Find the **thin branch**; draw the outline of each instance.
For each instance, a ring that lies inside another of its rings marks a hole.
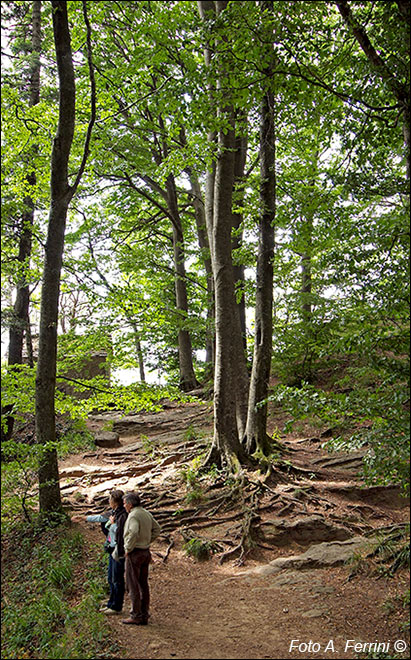
[[[103,119],[98,121],[97,123],[100,124],[110,119],[126,112],[130,109],[141,103],[146,99],[158,93],[166,83],[172,80],[172,76],[169,76],[160,84],[158,88],[152,90],[138,99],[127,106],[120,108],[120,110],[112,114],[107,116]]]
[[[90,385],[87,384],[76,379],[71,378],[64,376],[56,376],[56,379],[60,380],[64,380],[76,383],[88,389],[91,389],[100,392],[110,394],[112,394],[112,391],[100,388]]]
[[[87,11],[87,4],[86,0],[82,0],[84,19],[87,31],[87,58],[89,71],[91,91],[91,113],[84,146],[82,160],[74,183],[70,188],[71,197],[73,196],[80,182],[82,176],[84,172],[89,152],[92,131],[96,118],[96,88],[92,56],[91,29]]]

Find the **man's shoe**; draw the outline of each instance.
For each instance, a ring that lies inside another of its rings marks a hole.
[[[146,619],[134,619],[130,618],[128,619],[122,620],[122,623],[126,625],[148,625],[148,620]]]
[[[119,615],[123,612],[121,611],[117,611],[111,608],[105,607],[107,608],[102,608],[100,611],[105,614],[108,615]]]

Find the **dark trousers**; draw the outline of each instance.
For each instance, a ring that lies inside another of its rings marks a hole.
[[[132,619],[139,620],[148,620],[149,612],[150,597],[148,579],[149,566],[151,559],[151,554],[149,549],[135,549],[127,555],[125,567],[126,579],[126,587],[130,597],[131,603],[131,607],[130,614]]]
[[[110,592],[107,607],[117,611],[121,611],[123,607],[125,588],[125,581],[124,577],[125,567],[125,559],[123,558],[118,561],[114,560],[110,554],[109,558],[108,571],[108,580]]]

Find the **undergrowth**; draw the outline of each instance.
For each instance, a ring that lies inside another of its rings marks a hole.
[[[350,561],[350,580],[356,575],[361,573],[370,574],[376,574],[386,577],[392,577],[396,572],[402,568],[409,568],[410,564],[410,548],[409,525],[400,525],[398,526],[393,526],[392,529],[382,531],[372,536],[367,546],[355,553]]]
[[[51,529],[46,527],[37,519],[32,526],[19,521],[3,535],[2,544],[2,628],[1,647],[4,660],[19,658],[70,659],[106,658],[109,636],[103,615],[98,612],[98,604],[104,593],[104,573],[102,569],[103,555],[91,560],[86,553],[83,536],[63,525]],[[111,657],[115,646],[111,640],[109,645]]]
[[[1,509],[1,522],[3,531],[7,530],[9,524],[13,525],[16,514],[22,512],[27,522],[31,523],[38,506],[38,465],[43,449],[41,445],[24,441],[24,435],[17,438],[2,442],[1,487],[2,504]],[[56,426],[56,438],[55,447],[59,458],[64,458],[70,454],[90,449],[95,447],[93,436],[81,422],[75,422],[59,421]]]

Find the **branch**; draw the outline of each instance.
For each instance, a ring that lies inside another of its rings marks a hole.
[[[61,380],[62,379],[79,384],[88,389],[90,389],[104,393],[111,394],[112,394],[112,391],[108,390],[104,390],[104,389],[89,385],[86,384],[78,380],[64,376],[56,376],[56,380],[57,379]]]
[[[134,102],[130,103],[128,106],[124,106],[120,108],[120,110],[112,114],[107,116],[103,119],[98,121],[99,124],[104,122],[108,120],[121,114],[127,113],[128,110],[138,105],[143,101],[148,98],[159,92],[163,86],[165,86],[171,79],[172,81],[172,76],[169,76],[160,84],[158,88],[151,90],[146,94],[142,96]]]
[[[403,107],[406,103],[407,95],[405,85],[398,82],[371,42],[365,30],[357,21],[352,12],[347,0],[342,0],[336,3],[342,17],[344,21],[355,38],[375,71],[386,84],[395,97]]]
[[[131,187],[138,193],[149,201],[164,213],[171,221],[176,230],[179,231],[179,228],[174,219],[167,209],[160,204],[159,202],[143,189],[138,187],[132,180],[130,176],[127,172],[124,172],[124,177],[118,177],[123,179],[125,178]]]
[[[92,58],[91,31],[90,23],[88,18],[87,9],[87,4],[86,0],[82,0],[83,8],[83,13],[87,31],[87,59],[88,63],[91,89],[91,113],[84,146],[82,160],[74,183],[70,188],[71,197],[73,196],[78,186],[83,175],[88,157],[92,131],[96,117],[96,89],[93,63]]]
[[[186,280],[199,287],[206,291],[208,289],[200,282],[186,274],[184,276],[176,271],[175,268],[172,268],[164,264],[160,264],[153,259],[150,259],[150,263],[159,269],[170,273],[174,276],[178,276],[179,279]],[[126,243],[126,247],[133,253],[133,247],[127,244]]]

